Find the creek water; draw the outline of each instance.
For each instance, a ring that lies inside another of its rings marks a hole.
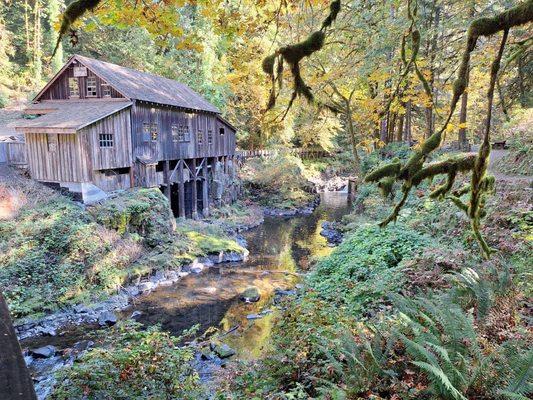
[[[199,325],[199,334],[216,327],[220,332],[229,332],[223,336],[223,341],[236,351],[236,358],[248,360],[259,358],[267,348],[276,311],[270,308],[275,291],[293,289],[308,269],[311,261],[315,258],[327,255],[332,251],[325,238],[320,235],[323,221],[336,221],[349,212],[346,193],[336,192],[321,193],[321,202],[312,214],[288,218],[266,217],[263,224],[244,233],[250,255],[246,262],[221,264],[205,269],[201,274],[190,274],[171,286],[158,288],[149,294],[136,298],[130,308],[121,313],[120,318],[127,318],[135,311],[141,311],[136,320],[146,325],[159,324],[165,330],[180,336],[183,330]],[[73,342],[92,337],[94,327],[79,327],[56,338],[41,338],[23,343],[24,347],[34,347],[52,343],[62,349],[73,346]],[[261,297],[257,303],[245,303],[239,299],[241,293],[250,286],[258,287]],[[203,378],[207,380],[221,364],[216,362],[202,362],[198,359],[198,367]],[[34,371],[40,375],[46,377],[47,370]]]

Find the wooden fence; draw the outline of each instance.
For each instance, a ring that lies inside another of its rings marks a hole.
[[[246,161],[247,159],[254,158],[263,157],[267,158],[276,156],[280,154],[287,154],[294,155],[298,156],[303,159],[315,159],[329,157],[333,155],[334,153],[326,151],[322,149],[314,148],[285,148],[283,149],[268,149],[246,150],[237,150],[235,154],[238,159],[242,162]]]

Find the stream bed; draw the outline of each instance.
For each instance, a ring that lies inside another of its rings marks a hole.
[[[266,217],[263,224],[243,233],[250,254],[246,262],[219,264],[206,269],[199,274],[190,274],[171,286],[160,287],[148,294],[136,298],[130,307],[119,314],[119,319],[129,318],[135,310],[136,320],[146,325],[160,324],[163,329],[177,335],[194,325],[198,325],[200,335],[210,328],[217,328],[221,332],[228,332],[224,337],[224,342],[237,352],[234,358],[246,360],[257,359],[267,347],[276,311],[270,307],[276,293],[287,293],[295,287],[308,269],[313,258],[329,254],[333,249],[321,234],[323,221],[339,221],[349,210],[346,193],[336,192],[321,193],[321,202],[313,213],[290,218]],[[60,350],[75,348],[75,343],[88,342],[98,326],[78,326],[66,331],[55,337],[42,337],[21,342],[23,348],[33,348],[53,344]],[[40,399],[45,398],[53,382],[53,371],[59,367],[48,359],[38,360],[27,357],[30,370],[36,379],[36,389]],[[222,364],[222,360],[205,361],[198,356],[197,367],[203,380],[207,382]],[[246,303],[239,299],[243,291],[252,286],[259,290],[261,296],[258,302]]]

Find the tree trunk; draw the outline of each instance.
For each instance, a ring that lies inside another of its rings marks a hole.
[[[404,133],[404,141],[411,145],[412,142],[411,121],[412,107],[412,103],[410,99],[406,104],[405,122]]]
[[[345,112],[346,123],[351,144],[354,158],[354,163],[357,174],[361,171],[360,168],[361,161],[357,152],[357,141],[355,135],[355,131],[352,118],[351,111],[351,107],[348,101],[344,101],[346,105]]]
[[[402,141],[404,126],[404,121],[405,115],[403,114],[402,113],[399,117],[398,122],[398,126],[397,128],[395,141],[397,142],[401,142]]]
[[[1,293],[0,294],[0,392],[0,398],[8,400],[20,399],[21,400],[32,400],[36,399],[33,383],[23,357],[22,353],[11,319],[7,305]]]
[[[58,38],[58,34],[54,27],[55,24],[58,20],[60,13],[60,6],[61,8],[60,0],[49,0],[48,7],[48,15],[50,27],[50,43],[49,45],[52,50],[55,46]],[[56,52],[53,58],[51,63],[52,71],[54,74],[62,68],[63,62],[63,50],[62,45],[60,42]]]
[[[466,126],[467,118],[468,92],[465,91],[462,96],[461,102],[460,117],[460,126],[458,134],[458,144],[460,150],[467,151],[469,146],[468,147],[467,130]]]

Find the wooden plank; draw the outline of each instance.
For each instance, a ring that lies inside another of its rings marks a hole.
[[[198,215],[197,198],[198,200],[197,194],[196,163],[196,159],[192,159],[191,162],[191,168],[194,172],[191,178],[192,180],[192,196],[191,200],[192,206],[192,218],[194,219],[198,219]]]
[[[31,378],[25,362],[22,353],[11,319],[9,311],[1,292],[0,293],[0,319],[2,322],[0,326],[0,398],[7,400],[36,400],[36,396]]]
[[[183,164],[184,164],[184,160],[179,160],[178,163],[178,197],[179,213],[179,217],[185,218],[185,196],[184,179],[183,175],[184,171]]]
[[[202,211],[204,217],[208,217],[210,213],[209,207],[208,188],[209,183],[208,180],[208,163],[207,158],[203,160],[202,172],[203,178],[202,189],[203,211],[203,213]]]
[[[163,171],[165,187],[164,188],[164,193],[167,198],[168,198],[170,204],[171,200],[170,190],[169,171],[169,162],[170,161],[166,160],[163,165]]]

